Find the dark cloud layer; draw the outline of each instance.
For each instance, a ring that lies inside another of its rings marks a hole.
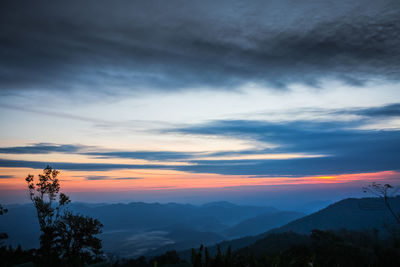
[[[167,160],[165,161],[178,160],[186,160],[196,156],[200,153],[198,153],[167,151],[116,151],[112,152],[91,152],[81,153],[83,154],[96,157],[97,158],[120,158],[139,159],[152,160],[156,161],[160,161]]]
[[[201,135],[218,135],[224,137],[231,137],[275,144],[279,144],[277,148],[253,151],[220,152],[208,154],[210,156],[232,156],[267,153],[303,153],[321,155],[314,158],[239,160],[204,160],[188,153],[184,153],[177,158],[191,164],[187,165],[166,165],[87,163],[73,163],[61,162],[51,163],[55,168],[71,170],[77,170],[94,171],[120,169],[163,169],[176,170],[197,173],[210,173],[232,175],[240,175],[288,176],[293,177],[309,175],[321,175],[399,170],[400,162],[400,130],[396,129],[386,130],[360,130],[349,128],[350,124],[337,122],[333,123],[323,122],[299,121],[279,124],[262,121],[237,121],[216,121],[208,124],[173,130],[182,134]],[[43,168],[48,162],[23,161],[0,159],[0,167],[16,167]],[[168,158],[167,153],[156,157],[157,153],[148,152],[154,159],[163,160],[176,160],[178,152],[171,153],[172,157]],[[97,180],[104,179],[104,177],[91,176],[87,179]],[[150,159],[142,151],[143,158]],[[102,155],[98,151],[95,156]],[[116,158],[119,154],[113,154]],[[120,158],[126,158],[123,154]],[[189,156],[184,159],[185,154]]]
[[[0,147],[0,154],[41,154],[60,153],[75,154],[86,155],[98,158],[116,158],[139,159],[159,161],[168,160],[166,161],[177,160],[186,160],[202,154],[202,153],[169,151],[110,151],[94,147],[79,145],[70,145],[46,143],[38,143],[26,146],[6,147]],[[104,151],[97,151],[102,150]]]
[[[65,145],[41,143],[24,147],[6,147],[0,148],[0,153],[5,154],[59,153],[78,154],[92,156],[98,158],[142,159],[156,161],[180,161],[189,163],[189,165],[113,164],[91,163],[52,163],[54,167],[62,169],[94,171],[120,169],[167,169],[199,173],[209,173],[239,175],[290,176],[339,174],[346,173],[373,172],[389,170],[400,170],[400,129],[372,130],[367,130],[359,128],[377,120],[389,119],[400,116],[398,102],[387,106],[332,111],[332,114],[341,114],[360,115],[359,119],[348,121],[294,121],[277,123],[265,121],[247,120],[220,120],[204,124],[164,130],[164,134],[172,132],[187,135],[209,135],[255,141],[277,145],[277,147],[260,150],[226,151],[197,153],[170,151],[108,151],[100,148],[78,145]],[[247,160],[206,160],[201,157],[236,156],[263,153],[301,153],[319,156],[312,158]],[[23,161],[0,159],[0,167],[18,167],[43,168],[48,162]],[[102,176],[88,176],[88,180],[97,180],[109,178]]]
[[[0,175],[0,179],[8,179],[15,178],[15,176],[13,175]]]
[[[389,131],[365,130],[351,130],[339,127],[335,124],[302,122],[283,124],[274,124],[256,121],[218,121],[211,124],[200,127],[181,129],[182,133],[199,135],[203,134],[210,135],[216,135],[251,139],[281,145],[277,148],[265,150],[264,154],[270,152],[322,154],[322,157],[279,160],[273,160],[203,161],[191,161],[197,165],[189,166],[185,170],[194,170],[198,172],[205,172],[210,171],[223,174],[261,175],[308,175],[371,172],[389,170],[398,170],[400,165],[400,130]]]
[[[225,120],[221,121],[216,121],[208,124],[172,130],[180,133],[194,135],[217,135],[242,139],[251,139],[267,143],[277,144],[279,147],[266,150],[266,152],[281,152],[285,153],[296,152],[324,154],[330,155],[345,154],[351,154],[356,155],[364,153],[370,150],[376,152],[389,152],[396,154],[400,144],[400,132],[396,130],[390,131],[348,129],[348,127],[353,125],[349,123],[300,121],[280,123],[274,123],[262,121],[234,120]]]
[[[142,179],[144,178],[136,177],[119,177],[103,176],[86,176],[85,179],[88,180],[133,180]]]
[[[263,151],[248,151],[238,152],[238,154],[265,153],[300,153],[322,155],[322,157],[279,160],[230,160],[226,161],[216,160],[192,160],[196,165],[187,167],[187,171],[207,172],[207,169],[217,173],[226,174],[259,175],[308,175],[371,172],[389,170],[399,170],[400,162],[400,129],[372,130],[365,130],[359,128],[373,122],[376,117],[380,120],[400,116],[398,112],[398,103],[381,107],[354,109],[344,113],[361,115],[368,118],[367,120],[363,118],[351,121],[335,121],[331,122],[311,121],[299,121],[275,123],[265,121],[233,120],[223,120],[171,130],[182,134],[197,135],[215,135],[225,137],[253,140],[265,143],[278,145],[278,147],[267,149]]]
[[[147,165],[125,164],[89,163],[81,163],[59,162],[44,162],[34,161],[16,160],[0,159],[0,167],[16,167],[16,168],[20,167],[40,169],[44,168],[48,165],[52,166],[53,168],[60,169],[78,171],[103,171],[121,169],[168,169],[161,165]]]
[[[250,2],[232,1],[134,1],[72,1],[64,2],[44,1],[1,1],[0,3],[0,91],[7,94],[15,90],[86,90],[113,94],[119,90],[138,90],[152,88],[160,90],[172,90],[196,87],[232,88],[247,82],[255,82],[281,87],[297,82],[315,85],[323,78],[335,78],[353,84],[360,84],[372,78],[398,80],[400,63],[400,4],[397,0],[318,1],[254,1]]]
[[[0,153],[3,154],[39,154],[60,153],[76,153],[81,150],[85,146],[77,145],[68,145],[58,144],[42,143],[38,143],[33,145],[14,147],[4,147],[0,148]]]
[[[372,117],[400,117],[400,103],[395,103],[397,104],[393,104],[385,106],[373,108],[369,108],[361,109],[353,111],[354,113],[355,114]]]

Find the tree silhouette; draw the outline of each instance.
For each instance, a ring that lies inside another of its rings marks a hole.
[[[394,187],[389,184],[384,184],[384,185],[377,183],[374,182],[366,187],[364,187],[364,192],[368,192],[382,199],[384,204],[394,218],[399,225],[400,223],[400,215],[395,213],[393,209],[389,200],[391,198],[395,197],[396,194],[398,190],[399,189]]]
[[[8,210],[4,208],[3,207],[0,203],[0,215],[3,215],[8,212]],[[9,236],[5,233],[0,233],[0,245],[1,243],[2,245],[1,241],[2,242],[1,240],[9,238],[7,237]]]
[[[197,254],[196,249],[192,248],[191,262],[192,266],[193,267],[202,267],[202,255],[203,245],[201,245]]]
[[[67,266],[79,266],[94,260],[101,255],[101,240],[94,236],[101,233],[102,224],[96,219],[80,215],[75,215],[65,207],[71,202],[68,196],[60,192],[60,186],[58,178],[59,171],[47,166],[43,171],[43,173],[38,175],[38,182],[35,184],[34,176],[29,174],[26,178],[30,198],[36,210],[41,232],[40,240],[39,259],[40,266],[54,266],[57,264]]]
[[[232,267],[233,265],[233,259],[232,250],[230,246],[226,250],[225,254],[223,254],[219,245],[217,245],[217,251],[213,258],[209,252],[208,248],[201,245],[197,253],[196,249],[192,248],[191,263],[192,267]],[[204,258],[202,253],[204,248]]]

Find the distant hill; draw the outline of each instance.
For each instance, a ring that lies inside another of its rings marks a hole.
[[[255,235],[263,233],[279,225],[284,225],[292,221],[305,216],[305,213],[286,211],[271,213],[265,213],[243,221],[236,225],[224,231],[225,235],[235,237],[241,237],[251,235]]]
[[[313,229],[328,230],[336,230],[343,229],[361,231],[374,228],[378,230],[384,235],[387,231],[386,227],[396,223],[393,217],[384,205],[382,200],[377,198],[360,198],[362,199],[348,198],[335,203],[319,211],[289,223],[277,229],[272,230],[272,232],[286,232],[291,231],[302,234],[309,234]],[[400,212],[400,197],[390,199],[390,201],[395,211]]]

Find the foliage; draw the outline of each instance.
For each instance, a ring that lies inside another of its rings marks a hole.
[[[398,188],[396,188],[389,184],[384,184],[384,185],[377,183],[374,182],[366,187],[364,187],[364,192],[368,192],[382,199],[386,207],[390,212],[398,224],[400,224],[400,214],[396,213],[395,213],[390,202],[390,198],[393,198],[396,194],[398,190]]]
[[[144,256],[142,256],[136,259],[122,260],[118,260],[110,266],[115,267],[157,267],[161,266],[168,267],[172,266],[179,267],[190,267],[190,264],[180,259],[178,253],[175,251],[169,251],[152,259],[151,260],[147,260]]]
[[[400,245],[379,239],[377,232],[355,232],[343,230],[338,232],[317,230],[313,230],[309,236],[288,233],[276,234],[271,234],[272,238],[266,237],[267,242],[279,241],[277,246],[263,242],[258,242],[244,249],[231,253],[229,249],[223,254],[220,249],[212,256],[205,256],[207,249],[202,247],[198,250],[192,250],[192,267],[230,266],[235,267],[261,267],[312,266],[317,267],[321,266],[328,267],[341,266],[345,267],[350,266],[400,266]]]
[[[20,245],[15,249],[13,249],[10,245],[9,247],[3,246],[4,247],[0,247],[0,266],[3,267],[14,266],[20,264],[29,263],[27,262],[33,263],[35,256],[35,251],[34,249],[28,250],[23,250]]]
[[[58,178],[59,171],[53,169],[48,165],[43,171],[43,173],[38,175],[38,182],[35,183],[33,175],[28,175],[25,180],[28,184],[29,196],[36,210],[41,232],[40,241],[40,248],[38,252],[38,263],[42,266],[55,266],[53,265],[78,266],[91,262],[95,261],[101,256],[101,240],[94,236],[101,233],[102,224],[96,219],[80,215],[76,215],[69,211],[66,206],[71,202],[68,196],[60,192],[60,186]]]
[[[9,211],[0,204],[0,215],[3,215]]]
[[[0,215],[3,215],[7,213],[9,211],[0,204]],[[7,237],[9,236],[5,233],[0,233],[0,243],[1,241],[1,240],[9,238]]]
[[[215,256],[211,257],[209,252],[207,248],[205,248],[201,245],[198,251],[194,249],[192,249],[191,263],[193,267],[229,267],[233,266],[232,257],[231,247],[228,247],[224,255],[222,252],[220,246],[217,247],[217,252]],[[204,248],[204,257],[202,253],[202,252]]]
[[[154,264],[152,264],[153,266],[158,265],[156,266],[171,265],[178,264],[182,263],[181,259],[180,259],[178,254],[175,250],[173,251],[169,251],[161,255],[156,257],[149,262]]]

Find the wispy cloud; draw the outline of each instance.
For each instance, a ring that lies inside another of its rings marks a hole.
[[[187,152],[165,151],[116,151],[112,152],[88,152],[82,154],[93,156],[100,158],[120,158],[139,159],[152,160],[156,161],[187,160],[191,158],[196,157],[196,155],[201,155],[201,153],[191,152]]]
[[[121,169],[171,169],[163,165],[143,164],[126,164],[104,163],[83,163],[61,162],[47,162],[22,160],[18,160],[0,159],[0,167],[23,167],[30,168],[41,169],[49,165],[57,169],[61,169],[77,171],[101,171]]]
[[[86,176],[85,179],[88,180],[135,180],[142,179],[144,178],[138,177],[120,177],[104,176]]]
[[[90,117],[89,116],[77,115],[66,112],[62,112],[52,109],[53,110],[43,109],[37,108],[27,107],[23,105],[14,104],[10,105],[11,104],[0,103],[0,108],[23,112],[36,114],[63,119],[85,122],[92,124],[95,127],[103,129],[112,129],[119,128],[133,130],[138,131],[138,128],[144,128],[146,129],[141,131],[147,131],[146,128],[154,128],[162,126],[166,127],[171,125],[168,123],[161,121],[137,120],[118,121],[108,120]]]
[[[15,175],[0,175],[0,179],[8,179],[15,178]]]
[[[0,148],[0,153],[5,154],[39,154],[60,153],[77,153],[82,150],[85,146],[77,145],[52,144],[48,143],[37,143],[35,144],[26,146],[8,147],[4,147]]]
[[[198,155],[202,155],[202,153],[192,152],[164,151],[112,151],[97,147],[82,145],[68,145],[62,144],[40,143],[24,146],[4,147],[0,147],[0,154],[49,154],[54,153],[75,154],[91,156],[97,158],[104,159],[111,158],[140,159],[156,161],[187,160],[195,157]]]
[[[366,116],[371,117],[380,117],[378,118],[387,117],[400,117],[400,103],[396,103],[392,104],[378,107],[368,108],[364,108],[349,110],[346,112],[351,113],[358,115]]]

